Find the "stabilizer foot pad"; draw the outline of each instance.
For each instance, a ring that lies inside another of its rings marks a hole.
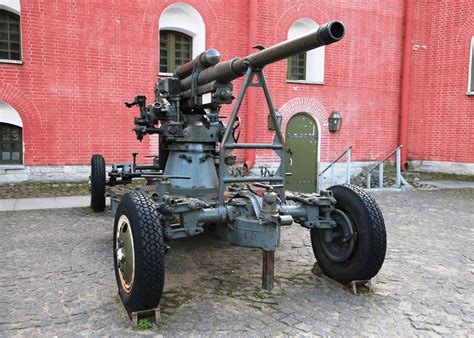
[[[160,313],[160,307],[156,307],[158,308],[148,310],[133,312],[130,313],[129,316],[133,328],[137,328],[139,320],[147,318],[148,319],[152,319],[156,325],[158,325],[160,321],[161,316]]]
[[[357,281],[353,281],[346,285],[346,289],[347,288],[349,292],[351,292],[355,295],[357,295],[358,289],[360,292],[363,288],[367,288],[369,292],[373,293],[373,287],[372,280],[355,280]]]
[[[322,271],[317,262],[315,262],[312,271],[317,277],[323,278],[332,284],[349,292],[353,294],[353,295],[357,295],[358,291],[361,292],[367,292],[373,293],[375,284],[376,284],[375,279],[365,280],[356,280],[351,282],[346,285],[344,285],[325,275]]]

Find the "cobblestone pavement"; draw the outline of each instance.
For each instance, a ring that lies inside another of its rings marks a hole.
[[[260,251],[231,247],[211,234],[171,243],[172,248],[167,257],[167,281],[162,302],[162,324],[145,333],[172,335],[240,333],[250,335],[333,335],[466,335],[474,333],[474,216],[474,189],[450,190],[373,193],[384,213],[388,231],[388,249],[385,263],[377,278],[373,293],[366,291],[354,296],[335,283],[312,271],[314,260],[307,231],[296,225],[282,230],[282,244],[276,255],[276,287],[271,293],[260,289]],[[97,215],[84,208],[47,211],[25,211],[0,213],[1,244],[0,265],[0,335],[140,334],[131,328],[116,293],[112,252],[112,219],[104,215]]]

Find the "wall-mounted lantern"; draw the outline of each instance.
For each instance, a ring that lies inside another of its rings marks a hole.
[[[271,118],[271,116],[269,113],[268,118],[268,129],[271,130],[276,130],[276,129]],[[279,111],[275,110],[275,113],[277,121],[279,126],[281,126],[282,122],[282,115]]]
[[[342,117],[338,112],[334,111],[335,112],[332,112],[328,119],[328,125],[329,131],[334,132],[340,131],[342,123]]]

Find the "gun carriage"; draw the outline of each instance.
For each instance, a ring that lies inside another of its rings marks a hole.
[[[213,225],[222,238],[235,245],[262,249],[262,288],[273,288],[273,271],[274,253],[279,243],[281,227],[297,223],[310,230],[313,249],[318,263],[325,274],[343,284],[356,280],[368,280],[378,273],[385,257],[386,239],[384,222],[380,211],[374,200],[360,188],[349,186],[335,186],[323,191],[310,194],[288,193],[285,188],[286,169],[284,137],[278,123],[263,70],[266,65],[306,51],[339,41],[344,37],[344,25],[338,21],[332,21],[307,34],[258,51],[246,57],[221,62],[219,53],[214,49],[207,50],[191,61],[177,68],[173,76],[159,80],[156,86],[154,103],[147,105],[145,96],[137,96],[127,107],[139,106],[140,114],[134,121],[138,141],[148,134],[159,134],[159,152],[151,165],[136,165],[136,152],[131,164],[112,165],[112,169],[106,174],[104,158],[100,155],[92,156],[91,189],[91,206],[96,212],[105,210],[105,186],[127,185],[135,178],[146,178],[148,185],[144,188],[112,196],[112,209],[115,214],[114,231],[114,261],[119,294],[128,312],[154,308],[159,304],[164,284],[164,264],[167,247],[164,241],[198,235]],[[239,143],[240,124],[238,115],[248,86],[260,87],[263,91],[276,135],[272,143]],[[274,175],[234,176],[229,168],[236,163],[236,157],[231,153],[237,149],[270,149],[280,157],[280,164]],[[232,81],[243,76],[244,80],[227,124],[223,122],[220,113],[220,106],[234,102]]]

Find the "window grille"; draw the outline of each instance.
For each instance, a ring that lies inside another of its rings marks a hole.
[[[289,80],[306,80],[306,53],[300,53],[300,54],[293,56],[288,59],[287,78]]]
[[[189,36],[183,33],[167,30],[162,30],[160,33],[160,72],[169,73],[173,73],[176,68],[177,67],[191,60],[192,56],[192,37]]]
[[[14,125],[4,123],[0,123],[0,164],[22,164],[23,153],[22,132],[22,128]]]
[[[10,12],[4,10],[0,10],[0,59],[7,60],[11,60],[20,61],[21,59],[20,27],[20,17],[17,15]]]

